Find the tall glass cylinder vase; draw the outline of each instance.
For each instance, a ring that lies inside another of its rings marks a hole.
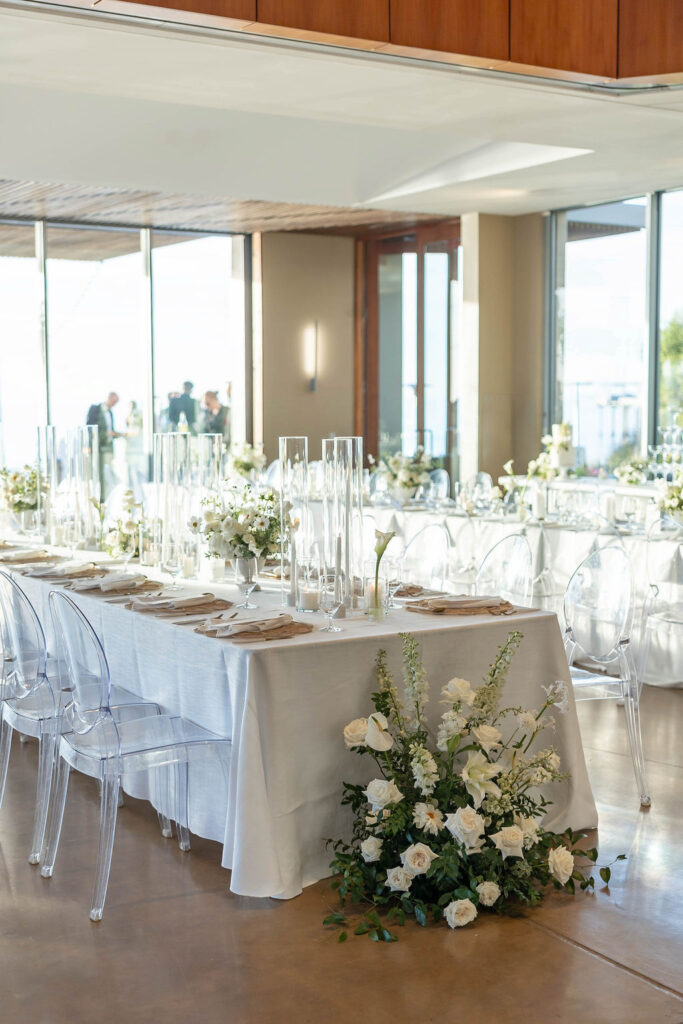
[[[322,442],[324,488],[323,499],[324,543],[326,572],[334,574],[337,579],[344,608],[349,611],[360,603],[363,583],[362,502],[362,438],[335,438]]]
[[[207,498],[220,496],[220,489],[221,469],[223,453],[223,438],[221,434],[213,433],[204,433],[189,437],[189,452],[191,464],[191,484],[190,509],[192,513],[198,514],[201,510],[202,501]]]
[[[75,485],[79,518],[78,529],[82,548],[98,548],[100,540],[100,515],[98,510],[101,491],[99,463],[98,427],[94,425],[84,425],[76,428],[74,432],[74,463]]]
[[[57,445],[56,429],[54,425],[43,425],[38,428],[37,446],[38,504],[38,519],[40,531],[46,542],[52,544],[56,543],[56,500],[59,481],[58,476]]]
[[[280,532],[282,599],[284,605],[296,606],[297,559],[309,557],[311,544],[308,503],[309,482],[308,465],[308,437],[279,437],[281,514],[281,527]]]
[[[186,433],[165,433],[154,435],[153,463],[155,502],[155,518],[160,519],[161,559],[162,566],[176,564],[182,540],[187,530],[191,492],[191,480],[190,435]]]

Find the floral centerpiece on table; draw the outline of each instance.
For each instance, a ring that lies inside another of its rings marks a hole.
[[[668,484],[658,500],[658,507],[663,514],[671,517],[678,523],[683,525],[683,471],[679,471],[674,478],[672,482]]]
[[[420,446],[411,457],[398,452],[386,459],[382,459],[375,470],[386,480],[388,491],[401,503],[405,503],[414,496],[419,486],[428,484],[430,480],[430,472],[435,468],[432,459],[426,455],[424,448]]]
[[[259,473],[265,468],[267,460],[261,447],[255,447],[246,442],[233,445],[230,450],[228,464],[229,474],[249,478],[252,474]]]
[[[93,505],[99,513],[102,532],[102,545],[104,550],[114,557],[123,555],[128,559],[134,557],[139,557],[139,531],[141,516],[141,505],[135,502],[132,490],[127,489],[123,494],[121,501],[121,515],[105,525],[104,518],[104,509],[101,503],[95,499],[91,499]]]
[[[35,511],[38,506],[38,474],[35,467],[25,465],[22,470],[11,470],[6,467],[0,468],[0,503],[3,508],[13,513]],[[45,489],[43,485],[43,494]]]
[[[258,491],[248,485],[226,491],[222,499],[216,498],[206,499],[203,515],[190,517],[189,529],[205,538],[209,557],[223,559],[235,558],[239,559],[266,558],[279,550],[280,534],[280,495],[273,489]]]
[[[382,942],[396,939],[380,919],[378,910],[388,908],[387,920],[403,925],[406,915],[413,915],[419,924],[444,920],[452,929],[472,922],[482,910],[504,913],[519,905],[537,906],[548,883],[573,893],[577,884],[584,890],[595,883],[575,866],[579,854],[595,862],[596,850],[580,851],[575,846],[584,836],[567,830],[561,836],[545,829],[540,821],[551,803],[539,788],[564,778],[555,749],[537,742],[542,732],[554,725],[551,709],[566,710],[568,697],[565,684],[557,681],[545,689],[539,708],[500,705],[509,665],[523,635],[512,631],[498,652],[483,684],[475,689],[465,679],[453,678],[441,690],[442,713],[434,741],[424,720],[429,689],[416,642],[410,634],[402,634],[405,700],[402,704],[382,651],[376,661],[377,692],[372,695],[374,714],[348,723],[343,733],[347,748],[375,759],[379,773],[365,786],[345,784],[343,800],[354,812],[353,839],[334,841],[333,882],[342,900],[372,905],[354,932]],[[324,923],[345,926],[349,923],[344,911],[327,916]],[[609,866],[600,870],[605,883],[610,879]]]
[[[631,459],[614,468],[614,474],[619,484],[635,486],[644,484],[647,480],[647,464],[645,460],[641,459]]]

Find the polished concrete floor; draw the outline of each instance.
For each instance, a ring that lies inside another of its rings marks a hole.
[[[623,730],[622,711],[610,702],[581,704],[580,715],[591,777],[599,805],[601,862],[626,851],[629,862],[617,866],[609,890],[575,897],[553,895],[543,907],[519,919],[482,918],[477,925],[454,933],[445,927],[399,929],[400,942],[382,947],[359,937],[341,945],[319,922],[336,900],[323,881],[287,904],[230,895],[216,844],[197,839],[188,855],[160,837],[155,814],[147,804],[129,799],[120,814],[107,906],[102,924],[91,924],[88,913],[98,816],[97,792],[89,779],[73,778],[56,874],[48,883],[27,863],[36,765],[36,744],[14,745],[5,802],[0,814],[0,1024],[82,1024],[199,1022],[203,1024],[337,1024],[341,1022],[466,1022],[470,1024],[569,1024],[683,1024],[683,692],[644,688],[644,736],[654,805],[647,812],[639,809]]]

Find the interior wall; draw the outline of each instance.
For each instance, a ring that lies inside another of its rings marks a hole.
[[[261,238],[261,273],[263,444],[269,461],[277,457],[279,435],[305,435],[309,437],[309,459],[320,459],[321,440],[331,434],[353,435],[354,340],[353,327],[354,293],[354,240],[346,237],[291,233],[264,233]],[[318,378],[316,391],[310,390],[306,367],[306,333],[318,320]]]
[[[528,461],[539,453],[543,411],[544,221],[542,213],[513,217],[472,213],[461,218],[463,254],[463,305],[456,373],[460,415],[461,480],[465,480],[480,469],[496,478],[501,475],[503,464],[512,456],[517,472],[524,472]]]

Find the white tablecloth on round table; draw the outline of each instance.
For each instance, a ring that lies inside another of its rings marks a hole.
[[[341,634],[314,633],[284,641],[241,646],[195,634],[191,625],[179,626],[105,602],[100,596],[73,595],[102,639],[115,682],[233,741],[228,793],[217,767],[191,765],[189,826],[194,833],[223,843],[222,865],[232,870],[231,890],[248,896],[294,897],[306,886],[328,875],[331,855],[323,840],[350,834],[350,815],[340,804],[342,780],[365,783],[372,775],[372,762],[346,750],[341,736],[344,724],[371,711],[369,697],[374,687],[373,662],[380,647],[386,648],[391,668],[400,673],[400,629],[417,633],[432,688],[431,714],[439,716],[439,688],[454,675],[482,682],[498,647],[513,628],[525,635],[511,668],[505,703],[538,706],[543,698],[540,687],[569,676],[556,616],[538,611],[505,617],[442,618],[398,610],[384,623],[373,625],[364,617],[344,620]],[[547,823],[558,829],[596,826],[597,814],[586,770],[573,699],[566,715],[557,715],[557,731],[548,738],[557,748],[572,779],[551,786],[554,805]],[[51,642],[48,610],[48,583],[16,574],[36,607]],[[260,606],[278,607],[279,595],[262,593],[256,596]],[[235,588],[213,584],[211,590],[235,598]],[[128,790],[137,796],[149,796],[143,783]],[[321,615],[308,617],[319,627]]]

